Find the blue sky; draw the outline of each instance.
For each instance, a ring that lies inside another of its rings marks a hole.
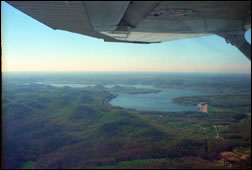
[[[214,35],[197,38],[193,38],[182,40],[172,41],[156,44],[149,44],[109,43],[102,40],[65,31],[54,30],[33,19],[4,2],[1,2],[1,14],[2,46],[3,50],[2,63],[2,71],[97,71],[144,72],[240,72],[251,73],[251,63],[239,50],[227,43],[224,39]],[[245,34],[247,39],[251,44],[251,30]]]

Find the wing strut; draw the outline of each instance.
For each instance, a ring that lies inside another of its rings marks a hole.
[[[245,32],[246,31],[242,30],[240,31],[233,31],[221,33],[215,33],[218,35],[224,38],[227,42],[227,43],[231,43],[231,45],[233,45],[237,47],[251,62],[251,46],[247,41],[244,36]]]

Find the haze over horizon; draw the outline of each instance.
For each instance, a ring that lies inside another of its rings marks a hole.
[[[227,43],[224,39],[214,35],[196,38],[192,38],[183,40],[171,41],[163,43],[145,45],[141,44],[115,43],[109,43],[102,40],[69,32],[58,30],[56,31],[35,20],[4,2],[1,2],[2,38],[2,47],[3,51],[2,60],[2,72],[66,72],[158,72],[194,72],[246,73],[251,73],[251,63],[239,50]],[[251,44],[251,29],[246,34],[246,38]]]

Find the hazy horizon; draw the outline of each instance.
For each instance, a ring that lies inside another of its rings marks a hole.
[[[2,71],[2,73],[85,73],[90,74],[88,73],[107,74],[105,73],[111,74],[115,73],[122,74],[149,74],[147,73],[156,74],[247,74],[251,75],[251,72],[168,72],[148,71]]]

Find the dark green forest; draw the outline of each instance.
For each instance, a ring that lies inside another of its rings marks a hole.
[[[251,168],[251,92],[250,76],[238,75],[231,76],[199,75],[195,77],[166,75],[125,75],[112,77],[99,75],[90,75],[84,76],[56,78],[58,76],[38,75],[4,77],[2,87],[2,163],[4,168],[60,168],[64,169],[71,168],[90,168],[94,169],[105,168],[216,168]],[[119,93],[128,93],[133,94],[159,92],[154,90],[127,88],[118,86],[110,89],[101,86],[108,83],[143,84],[152,85],[156,87],[188,89],[211,92],[218,92],[218,94],[209,96],[193,96],[181,97],[173,99],[174,103],[186,105],[196,105],[200,102],[206,102],[208,106],[208,113],[195,111],[175,112],[147,111],[141,111],[113,106],[107,103]],[[84,82],[88,84],[95,84],[96,86],[84,88],[75,88],[65,87],[59,88],[48,85],[37,84],[33,82],[46,80],[60,82],[72,81],[76,83]],[[237,153],[240,157],[233,160],[224,159],[223,153]],[[205,81],[200,81],[203,77]],[[31,84],[21,84],[27,82]]]

